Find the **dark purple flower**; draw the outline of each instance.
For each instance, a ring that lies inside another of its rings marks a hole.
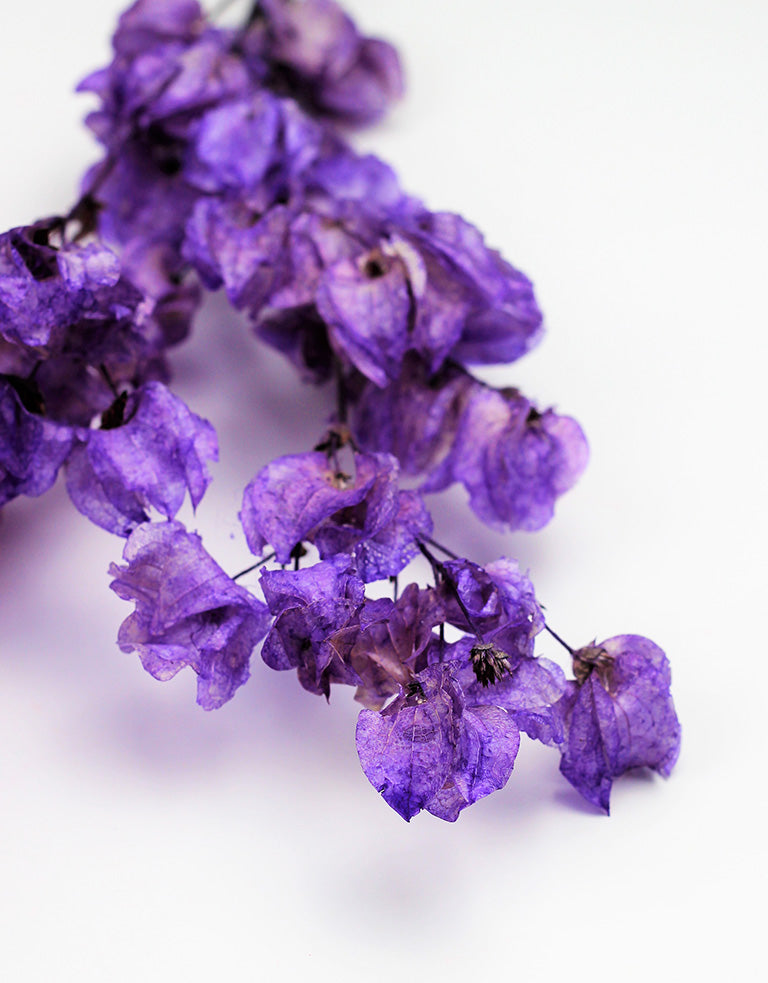
[[[107,417],[101,429],[82,431],[67,463],[67,489],[75,506],[94,523],[118,535],[127,536],[138,525],[148,520],[147,510],[152,507],[170,519],[177,514],[188,490],[194,508],[198,505],[210,481],[206,462],[218,460],[216,433],[210,423],[193,414],[180,399],[159,383],[148,383],[138,391],[118,401],[112,418]]]
[[[483,567],[467,560],[451,560],[441,565],[440,570],[443,578],[439,586],[439,592],[446,610],[446,619],[460,629],[475,635],[479,643],[488,643],[501,650],[516,664],[518,659],[532,657],[535,637],[543,628],[544,620],[529,578],[521,573],[516,562],[505,557]]]
[[[381,40],[362,37],[351,20],[333,0],[306,0],[302,3],[294,3],[289,0],[263,0],[251,31],[250,48],[257,46],[263,58],[274,66],[271,83],[287,91],[313,114],[353,124],[366,124],[377,120],[402,93],[402,76],[398,56],[392,46]]]
[[[204,549],[198,535],[187,532],[179,522],[147,523],[136,528],[126,543],[123,553],[127,566],[110,565],[110,574],[115,578],[110,586],[122,599],[136,601],[135,611],[122,624],[118,638],[119,647],[126,652],[137,651],[146,670],[158,680],[167,680],[188,665],[198,674],[197,701],[204,709],[214,709],[225,703],[248,678],[250,654],[268,629],[270,619],[265,606],[226,574]]]
[[[443,819],[453,822],[463,808],[506,784],[510,776],[519,745],[519,733],[511,717],[502,709],[487,706],[469,707],[450,663],[428,667],[403,689],[402,694],[380,712],[364,709],[359,715],[356,738],[359,757],[366,776],[391,807],[408,821],[423,808]]]
[[[649,767],[667,778],[676,762],[680,747],[680,727],[670,692],[671,675],[668,661],[663,651],[651,641],[641,636],[623,635],[586,646],[574,654],[575,682],[570,683],[560,706],[565,726],[565,741],[562,746],[561,772],[586,799],[608,813],[612,781],[630,768]]]
[[[18,495],[39,496],[54,484],[59,469],[69,454],[73,439],[73,432],[69,426],[57,424],[40,416],[35,402],[39,397],[34,385],[18,377],[0,376],[0,506]]]
[[[264,571],[261,576],[261,583],[270,612],[275,616],[275,622],[264,643],[262,656],[267,665],[276,670],[296,669],[301,685],[310,692],[329,698],[331,684],[359,685],[361,681],[352,666],[349,657],[356,635],[357,615],[364,601],[364,586],[355,574],[349,557],[338,556],[304,569],[293,571]]]

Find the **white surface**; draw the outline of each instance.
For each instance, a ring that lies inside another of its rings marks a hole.
[[[550,329],[542,346],[503,377],[580,419],[593,446],[590,470],[543,534],[500,538],[466,517],[461,494],[437,509],[438,537],[482,561],[510,552],[529,567],[556,629],[576,644],[626,631],[647,634],[668,650],[684,734],[683,753],[672,779],[629,778],[615,784],[610,820],[595,814],[557,774],[557,755],[526,740],[510,784],[448,825],[422,815],[406,826],[379,798],[359,770],[353,737],[356,709],[347,693],[334,694],[330,708],[255,660],[253,678],[228,707],[209,715],[195,707],[193,678],[158,684],[112,641],[128,608],[108,591],[105,571],[121,544],[74,513],[59,486],[45,499],[12,503],[0,528],[0,785],[0,978],[7,981],[467,979],[584,980],[761,979],[766,850],[763,733],[766,493],[765,420],[766,37],[768,10],[763,2],[486,0],[438,5],[427,0],[349,1],[364,25],[397,41],[406,56],[410,94],[388,123],[359,141],[395,164],[407,186],[434,206],[461,211],[534,280]],[[97,153],[79,121],[90,100],[69,93],[77,79],[106,59],[116,0],[5,3],[0,40],[3,152],[0,163],[0,228],[67,208],[80,173]],[[179,352],[177,389],[218,426],[223,458],[196,522],[212,552],[231,570],[248,562],[235,517],[243,484],[270,456],[307,447],[327,406],[325,394],[307,391],[213,299],[190,347]],[[204,357],[216,332],[224,344],[215,361]],[[543,638],[540,652],[559,659],[555,644]]]

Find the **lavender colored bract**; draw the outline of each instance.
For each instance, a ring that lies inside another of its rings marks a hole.
[[[669,664],[664,652],[647,638],[635,635],[624,635],[586,646],[575,653],[573,662],[576,681],[570,683],[561,705],[565,728],[565,740],[562,746],[561,772],[584,797],[608,813],[612,781],[631,768],[649,767],[666,777],[670,774],[679,754],[680,744],[680,727],[669,690],[671,680]]]
[[[645,766],[667,777],[678,757],[680,737],[666,656],[653,641],[631,634],[571,650],[573,678],[537,651],[545,628],[553,635],[528,573],[507,557],[481,565],[437,544],[427,497],[460,482],[478,519],[499,531],[541,529],[587,465],[587,440],[575,419],[536,404],[516,388],[495,389],[472,375],[471,365],[512,364],[540,341],[543,319],[532,283],[460,215],[430,209],[405,189],[387,163],[350,147],[344,130],[379,120],[402,93],[402,72],[393,46],[363,33],[333,0],[257,0],[241,25],[224,29],[193,0],[139,0],[119,18],[111,64],[89,75],[79,87],[98,101],[86,122],[104,149],[70,211],[0,233],[0,507],[21,495],[41,496],[64,471],[70,498],[83,517],[124,540],[122,565],[111,565],[112,590],[135,607],[119,629],[118,644],[161,681],[188,667],[197,675],[197,702],[208,711],[220,707],[246,682],[256,646],[269,669],[294,670],[304,691],[330,699],[337,687],[352,687],[361,706],[355,739],[363,772],[388,804],[407,821],[423,810],[447,822],[509,781],[523,734],[559,751],[563,776],[589,801],[607,812],[612,782],[628,770]],[[221,290],[255,336],[292,362],[304,382],[329,388],[327,413],[293,452],[256,465],[242,496],[240,518],[247,548],[260,559],[230,577],[176,518],[187,497],[202,519],[217,443],[214,427],[172,392],[170,349],[186,340],[205,290]],[[416,557],[430,580],[405,580]]]
[[[145,668],[157,679],[166,680],[188,665],[198,674],[197,701],[205,710],[215,709],[231,698],[248,677],[250,657],[254,648],[267,632],[270,618],[265,605],[229,578],[205,551],[198,536],[188,533],[179,522],[141,524],[130,536],[123,550],[124,568],[113,564],[109,573],[115,578],[110,586],[122,599],[135,601],[136,609],[121,625],[118,642],[122,651],[138,653]]]

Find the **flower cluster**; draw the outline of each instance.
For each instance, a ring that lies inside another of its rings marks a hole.
[[[139,0],[119,18],[112,62],[80,84],[99,101],[87,120],[105,155],[85,176],[77,204],[70,211],[0,235],[0,506],[18,495],[42,495],[63,469],[71,502],[89,520],[125,540],[122,565],[111,566],[113,591],[136,606],[119,631],[119,644],[160,680],[190,666],[198,678],[198,703],[207,710],[220,707],[246,682],[255,646],[272,669],[295,670],[302,688],[329,698],[333,685],[351,685],[362,708],[355,737],[364,774],[406,821],[423,809],[447,821],[509,780],[523,733],[561,751],[561,773],[591,802],[607,811],[612,780],[631,768],[647,766],[667,776],[676,760],[680,738],[666,657],[650,640],[629,634],[571,651],[573,678],[534,652],[537,637],[547,626],[530,580],[511,558],[480,566],[437,545],[424,496],[460,482],[477,517],[498,530],[540,530],[587,463],[587,443],[576,420],[535,404],[517,389],[494,389],[472,375],[472,365],[513,363],[539,341],[543,320],[529,279],[486,244],[480,232],[457,214],[431,211],[404,190],[386,163],[353,150],[346,131],[379,119],[402,92],[398,55],[386,41],[365,37],[333,0],[258,0],[239,28],[217,27],[194,0]],[[335,404],[324,433],[310,435],[307,451],[268,462],[245,487],[239,520],[255,564],[231,578],[175,518],[187,494],[195,508],[206,491],[217,452],[216,431],[171,392],[167,350],[185,340],[204,289],[224,291],[233,308],[245,314],[255,335],[290,359],[305,382],[332,386]],[[400,585],[400,577],[416,556],[429,562],[431,583]],[[236,581],[259,567],[259,597]],[[368,585],[391,582],[392,599]]]

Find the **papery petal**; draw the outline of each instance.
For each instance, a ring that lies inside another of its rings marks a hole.
[[[520,742],[519,732],[511,716],[497,706],[474,706],[464,709],[451,772],[446,782],[425,808],[439,818],[452,822],[456,820],[461,810],[491,793],[504,787],[511,776]]]
[[[422,672],[418,679],[418,690],[410,695],[404,694],[379,713],[364,708],[359,715],[356,733],[357,748],[363,770],[370,782],[392,808],[408,821],[430,802],[444,785],[453,763],[456,743],[456,725],[462,709],[461,693],[445,666],[436,666]]]
[[[359,685],[361,681],[351,664],[350,653],[356,636],[357,616],[364,600],[364,586],[354,573],[348,557],[339,556],[298,571],[264,571],[261,576],[261,583],[269,609],[277,617],[262,649],[262,657],[268,666],[277,670],[296,669],[302,686],[313,693],[329,696],[331,684]]]
[[[266,606],[227,576],[204,549],[198,536],[187,532],[181,524],[175,522],[147,523],[137,527],[126,543],[123,554],[126,566],[111,565],[110,574],[115,578],[110,586],[122,599],[136,601],[135,611],[122,624],[118,639],[121,649],[126,652],[137,651],[145,667],[156,678],[166,681],[187,665],[198,674],[198,703],[205,709],[214,709],[230,699],[248,677],[250,656],[255,646],[267,631],[270,621]]]
[[[188,491],[194,508],[198,505],[210,480],[206,462],[217,460],[218,452],[215,432],[209,423],[191,412],[182,401],[159,383],[149,383],[128,399],[126,422],[114,428],[80,432],[78,445],[71,455],[67,478],[68,491],[77,509],[97,524],[119,535],[128,535],[136,525],[147,520],[146,509],[153,507],[169,518],[176,515]]]
[[[19,495],[39,496],[54,484],[58,471],[70,453],[73,440],[73,428],[57,424],[27,410],[23,404],[17,390],[7,377],[0,376],[0,506]],[[24,380],[13,380],[17,385]]]
[[[268,542],[274,549],[279,563],[288,562],[292,548],[306,538],[325,520],[337,513],[342,513],[334,523],[318,532],[318,546],[325,556],[352,547],[370,531],[375,531],[387,522],[396,509],[396,461],[383,455],[355,455],[355,477],[338,472],[323,452],[280,457],[261,470],[245,489],[240,517],[250,549],[258,555]],[[359,518],[353,509],[365,501],[363,513]],[[374,527],[366,529],[366,520]]]
[[[669,690],[670,678],[669,664],[663,651],[651,641],[641,636],[625,635],[615,637],[578,651],[574,657],[574,665],[586,674],[582,683],[570,683],[561,705],[565,731],[565,742],[562,747],[561,772],[582,795],[608,813],[612,780],[631,768],[647,766],[667,777],[678,758],[680,746],[680,727]]]
[[[327,326],[332,344],[346,355],[360,371],[378,385],[384,386],[389,379],[397,377],[407,347],[411,300],[405,268],[397,259],[380,254],[360,257],[357,261],[343,260],[328,269],[321,280],[316,299],[318,310]]]

